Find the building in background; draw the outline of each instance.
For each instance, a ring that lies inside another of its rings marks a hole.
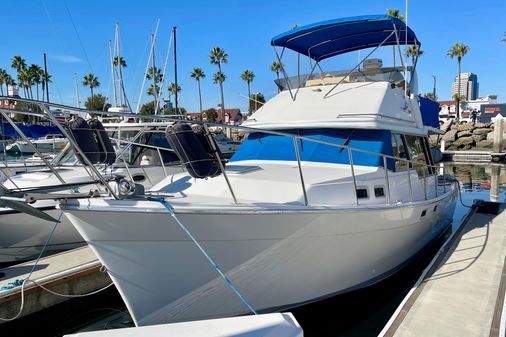
[[[466,100],[476,100],[479,95],[479,85],[476,74],[467,72],[469,73],[461,73],[460,88],[460,95],[466,97]],[[452,99],[458,91],[458,75],[452,85],[451,95]]]
[[[471,111],[475,109],[483,114],[483,112],[486,106],[497,104],[497,99],[498,95],[486,95],[488,96],[476,98],[475,100],[463,101],[460,102],[460,109],[462,121],[470,120]],[[447,101],[438,101],[440,107],[439,118],[443,121],[449,118],[456,118],[456,100],[449,100]]]

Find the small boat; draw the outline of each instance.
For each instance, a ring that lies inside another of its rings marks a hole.
[[[163,132],[168,123],[111,123],[104,126],[117,146],[118,152],[123,152],[114,165],[98,165],[97,169],[109,179],[116,177],[130,177],[136,183],[148,188],[168,176],[182,171],[179,160],[170,150]],[[61,194],[85,193],[93,189],[103,189],[98,179],[90,177],[88,168],[80,163],[71,147],[67,146],[51,163],[51,169],[44,165],[40,166],[26,164],[15,166],[9,165],[5,169],[24,172],[3,177],[1,196],[7,196],[12,193]],[[6,205],[0,208],[0,263],[9,263],[22,261],[38,256],[55,223],[37,217]],[[51,239],[45,248],[45,253],[49,254],[81,246],[85,244],[83,239],[66,218],[61,216],[61,211],[55,209],[56,204],[55,200],[39,200],[31,204],[36,210],[43,211],[52,218],[61,220],[52,234]],[[56,174],[60,176],[64,183],[60,179]]]
[[[420,46],[415,33],[396,17],[374,15],[330,20],[296,28],[273,38],[270,44],[286,53],[288,49],[309,58],[312,66],[310,73],[278,81],[281,92],[266,103],[237,129],[250,133],[228,163],[224,164],[211,140],[182,122],[168,131],[167,137],[188,171],[162,180],[144,194],[128,198],[103,197],[61,201],[59,207],[100,259],[121,294],[137,326],[242,315],[250,312],[250,306],[258,312],[279,311],[366,287],[393,274],[423,252],[451,223],[458,191],[455,181],[438,173],[428,146],[428,131],[438,132],[433,124],[426,123],[416,88],[415,67],[384,67],[381,60],[367,58],[351,69],[344,71],[323,71],[321,62],[331,57],[363,49],[390,46],[400,48],[399,43]]]
[[[33,147],[34,145],[40,153],[57,153],[61,151],[67,144],[67,140],[60,134],[49,134],[41,138],[37,139],[31,141],[32,145],[25,141],[17,141],[13,143],[6,146],[6,152],[19,155],[32,154],[37,153]]]

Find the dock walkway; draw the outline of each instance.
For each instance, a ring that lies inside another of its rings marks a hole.
[[[411,337],[426,336],[499,336],[504,302],[504,293],[506,282],[505,258],[506,250],[506,204],[487,203],[486,206],[498,206],[497,215],[481,213],[483,208],[474,208],[456,233],[435,258],[418,286],[411,290],[379,336]]]
[[[106,272],[100,272],[101,264],[89,247],[85,246],[80,248],[53,255],[40,259],[30,279],[57,293],[69,295],[78,294],[85,294],[99,289],[112,283]],[[24,285],[24,306],[20,317],[30,314],[64,301],[69,297],[62,297],[49,293],[30,281]],[[21,304],[21,286],[17,286],[10,289],[0,291],[0,318],[13,318],[19,311]],[[31,261],[5,268],[0,270],[4,275],[0,279],[0,288],[18,280],[24,280],[29,274],[35,262]]]

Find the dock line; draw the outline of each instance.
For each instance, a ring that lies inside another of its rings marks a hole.
[[[58,218],[48,236],[43,247],[36,260],[28,276],[24,279],[18,279],[0,288],[0,291],[5,290],[9,290],[19,286],[21,287],[21,301],[20,308],[18,312],[14,317],[8,318],[4,318],[0,317],[0,321],[10,322],[16,319],[20,316],[23,311],[24,307],[24,287],[30,282],[34,284],[44,290],[54,295],[59,297],[72,298],[84,297],[96,294],[108,288],[114,284],[112,282],[108,285],[100,289],[84,294],[63,294],[52,291],[36,281],[30,279],[30,278],[37,266],[46,249],[46,248],[54,233],[63,215],[63,212],[61,212]]]
[[[257,313],[240,291],[235,287],[231,281],[208,254],[182,222],[179,219],[174,212],[172,208],[166,201],[163,197],[152,197],[147,197],[147,200],[160,202],[169,212],[170,214],[178,224],[179,226],[188,236],[198,248],[210,263],[225,281],[227,285],[239,298],[248,309],[255,315],[257,315]]]

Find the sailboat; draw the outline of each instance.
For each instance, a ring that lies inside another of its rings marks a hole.
[[[189,171],[163,180],[143,195],[122,199],[108,197],[61,201],[59,207],[103,263],[125,302],[136,326],[248,314],[250,305],[258,312],[279,311],[368,286],[391,275],[424,251],[450,225],[458,190],[455,181],[435,169],[427,141],[428,132],[439,132],[421,107],[416,88],[415,66],[385,67],[382,60],[368,57],[382,46],[421,45],[413,30],[397,18],[384,15],[371,15],[324,21],[297,28],[274,37],[270,45],[282,50],[279,61],[286,52],[293,51],[310,60],[312,68],[310,74],[288,77],[283,65],[284,80],[276,81],[281,91],[238,128],[250,134],[225,166],[215,151],[200,156],[184,144],[199,141],[189,128],[167,129],[168,138],[182,146],[176,150]],[[358,65],[345,71],[323,71],[321,62],[332,57],[364,49],[372,50]],[[238,299],[230,284],[244,297]]]

